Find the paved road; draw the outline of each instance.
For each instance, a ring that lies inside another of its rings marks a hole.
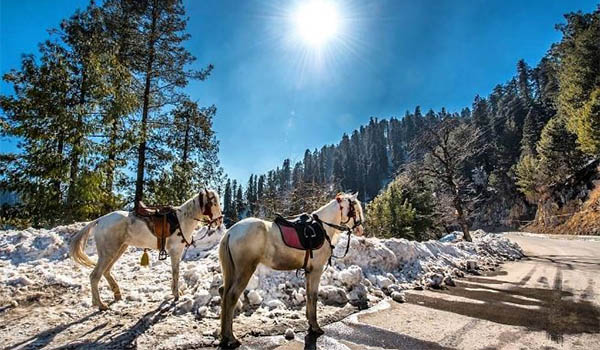
[[[325,327],[326,335],[315,340],[298,333],[296,341],[282,342],[281,338],[257,339],[249,342],[244,348],[274,348],[282,350],[309,349],[480,349],[484,350],[499,349],[600,349],[600,242],[552,239],[537,237],[510,235],[509,237],[519,243],[527,256],[525,260],[505,264],[498,272],[488,276],[469,277],[457,282],[457,287],[437,292],[432,291],[410,292],[407,296],[407,304],[392,303],[380,306],[383,310],[371,310]]]

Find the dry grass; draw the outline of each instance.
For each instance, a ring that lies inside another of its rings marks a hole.
[[[547,218],[546,223],[540,222],[533,222],[523,228],[525,231],[551,234],[570,235],[600,235],[600,183],[593,189],[583,203],[578,199],[572,200],[560,208],[555,208]]]
[[[578,211],[570,217],[563,223],[553,229],[554,233],[565,234],[588,235],[600,235],[600,184],[594,190],[590,192],[589,196],[579,211]]]

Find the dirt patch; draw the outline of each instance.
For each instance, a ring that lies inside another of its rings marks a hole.
[[[219,325],[218,315],[211,315],[200,317],[191,314],[177,315],[177,304],[171,301],[139,303],[134,306],[121,302],[112,304],[110,310],[103,312],[96,311],[90,307],[81,307],[80,298],[88,298],[87,293],[83,293],[76,288],[67,288],[60,286],[48,286],[21,293],[13,298],[20,304],[0,311],[0,338],[6,350],[50,348],[57,349],[130,349],[134,348],[163,349],[213,347],[217,342],[217,332]],[[288,327],[300,331],[306,330],[307,325],[303,309],[298,309],[295,319],[259,317],[241,314],[235,318],[234,327],[236,334],[241,338],[260,336],[282,335]],[[319,305],[319,321],[324,325],[340,320],[359,310],[349,304],[342,308]]]

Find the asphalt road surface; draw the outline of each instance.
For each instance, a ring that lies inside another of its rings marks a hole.
[[[480,349],[484,350],[499,349],[600,349],[600,241],[554,239],[516,235],[508,236],[520,244],[527,257],[521,261],[507,263],[491,275],[467,277],[458,281],[456,287],[440,291],[412,291],[407,294],[407,303],[399,304],[392,301],[324,327],[326,333],[317,339],[301,333],[292,341],[282,341],[281,337],[245,339],[243,348],[250,349],[263,348],[285,350],[308,349],[366,349]]]

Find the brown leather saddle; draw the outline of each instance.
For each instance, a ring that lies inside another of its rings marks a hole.
[[[167,258],[168,255],[165,248],[166,244],[166,239],[178,230],[180,230],[180,225],[177,217],[175,208],[171,206],[147,206],[139,200],[134,207],[134,214],[139,217],[146,219],[151,232],[157,237],[157,247],[159,250],[159,260],[163,260]]]

